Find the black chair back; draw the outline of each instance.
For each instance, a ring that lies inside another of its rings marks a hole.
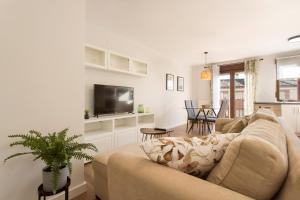
[[[196,114],[195,109],[197,107],[194,107],[193,102],[192,100],[185,100],[185,107],[187,112],[188,118],[189,119],[194,119],[196,118]]]

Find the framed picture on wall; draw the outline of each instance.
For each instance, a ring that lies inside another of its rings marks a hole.
[[[166,90],[170,90],[170,91],[174,90],[174,75],[170,74],[166,74]]]
[[[179,76],[177,76],[177,91],[184,91],[184,78]]]

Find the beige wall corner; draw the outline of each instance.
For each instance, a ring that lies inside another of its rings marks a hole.
[[[53,0],[49,1],[29,0],[25,1],[13,0],[2,0],[0,4],[0,22],[1,26],[0,37],[0,92],[0,108],[1,112],[0,119],[0,162],[7,156],[13,153],[26,150],[20,147],[9,148],[9,144],[12,140],[7,139],[9,134],[24,133],[32,128],[45,133],[60,130],[67,127],[71,129],[69,134],[83,134],[84,89],[83,46],[85,38],[85,0]],[[37,188],[41,181],[42,168],[44,164],[40,161],[32,162],[33,156],[25,156],[10,160],[5,164],[0,164],[0,199],[21,200],[37,199]],[[83,162],[75,160],[73,168],[72,188],[80,187],[84,183]]]

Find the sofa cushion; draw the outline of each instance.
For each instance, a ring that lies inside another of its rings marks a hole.
[[[240,119],[233,119],[232,121],[224,125],[222,129],[222,133],[228,133],[228,132],[231,128],[232,126],[236,124],[239,120]]]
[[[278,194],[274,199],[279,200],[298,200],[300,196],[300,165],[300,141],[296,134],[289,129],[283,119],[280,119],[280,123],[284,129],[287,137],[287,147],[289,162],[289,168],[287,176],[284,183],[281,188],[280,192]]]
[[[258,200],[268,200],[272,198],[279,189],[287,173],[288,168],[288,164],[286,148],[286,140],[285,135],[280,125],[276,123],[261,119],[259,119],[249,125],[242,131],[240,136],[233,140],[228,147],[220,163],[212,170],[207,179],[209,181]]]
[[[224,125],[222,129],[222,133],[239,133],[247,126],[248,120],[247,122],[246,118],[237,118],[232,121]]]
[[[202,138],[192,137],[194,138],[174,137],[168,137],[153,139],[142,144],[141,147],[152,161],[162,164],[181,171],[190,174],[201,177],[207,174],[216,164],[222,157],[227,147],[232,140],[240,134],[238,133],[232,133],[230,134],[212,134],[208,136]]]
[[[276,115],[272,110],[264,108],[262,108],[258,110],[250,116],[250,120],[249,120],[248,124],[250,124],[259,119],[264,119],[272,122],[279,123],[278,117]]]
[[[98,171],[99,175],[104,176],[102,177],[107,178],[107,163],[109,158],[113,153],[118,152],[125,152],[132,153],[139,156],[147,158],[147,157],[144,153],[140,148],[138,144],[129,144],[104,153],[101,153],[95,156],[93,162],[93,168]]]
[[[102,200],[109,200],[108,195],[108,185],[107,164],[110,157],[113,153],[120,152],[124,152],[136,155],[141,157],[148,158],[145,154],[140,148],[138,144],[130,144],[118,148],[108,152],[97,154],[99,155],[95,156],[93,161],[92,162],[93,169],[94,173],[94,184],[95,194]]]
[[[239,133],[248,125],[249,117],[241,117],[233,119],[232,119],[226,123],[224,123],[222,129],[221,128],[221,133]]]

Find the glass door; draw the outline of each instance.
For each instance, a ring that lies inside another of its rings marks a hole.
[[[232,117],[230,118],[236,117],[240,117],[244,116],[244,96],[245,80],[245,76],[244,72],[238,72],[232,71],[232,72],[220,74],[219,78],[220,82],[220,101],[224,100],[226,99],[229,103],[229,108],[226,113],[226,117]]]
[[[235,117],[240,117],[244,116],[244,98],[245,80],[245,76],[244,72],[236,72],[234,78],[234,109]]]

